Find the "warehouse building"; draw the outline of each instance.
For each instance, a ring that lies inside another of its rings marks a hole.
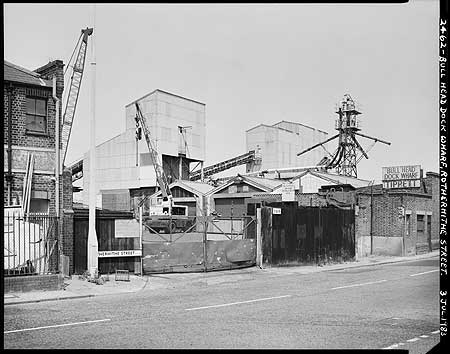
[[[247,172],[263,171],[269,169],[296,167],[315,166],[321,161],[325,153],[319,149],[313,150],[308,155],[297,156],[297,153],[313,145],[326,140],[328,134],[324,131],[298,123],[285,121],[281,121],[272,125],[261,124],[246,131],[246,147],[247,151],[253,150],[259,151],[262,160],[260,165],[247,166]],[[295,175],[294,172],[291,177]]]
[[[99,206],[107,209],[129,211],[135,205],[135,201],[152,194],[156,191],[156,176],[150,153],[144,138],[136,141],[136,125],[135,121],[136,111],[135,103],[137,102],[143,114],[150,132],[153,144],[156,149],[169,183],[173,182],[179,179],[188,180],[190,170],[202,166],[205,156],[205,133],[206,123],[205,104],[158,89],[132,102],[125,107],[125,131],[117,136],[101,144],[96,147],[96,193]],[[89,187],[89,151],[83,157],[83,202],[87,203]]]

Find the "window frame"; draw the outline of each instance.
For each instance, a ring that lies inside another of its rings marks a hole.
[[[25,112],[25,133],[31,135],[35,135],[48,136],[48,98],[41,97],[32,95],[26,95],[25,100],[26,107]],[[44,130],[34,130],[29,128],[29,122],[28,117],[31,116],[35,118],[39,117],[43,118],[44,122]],[[36,109],[36,101],[44,101],[45,107],[44,106],[45,114],[39,114]],[[34,113],[29,113],[28,108],[28,100],[34,100],[35,109]]]

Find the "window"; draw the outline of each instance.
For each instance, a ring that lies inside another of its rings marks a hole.
[[[408,214],[406,216],[406,236],[410,236],[411,234],[411,220],[410,216],[412,215]]]
[[[30,132],[34,132],[45,133],[47,132],[47,103],[46,99],[37,98],[31,97],[26,97],[26,130]]]
[[[417,215],[417,232],[424,232],[425,228],[424,215]]]

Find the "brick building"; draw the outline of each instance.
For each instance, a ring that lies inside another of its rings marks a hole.
[[[4,60],[4,206],[23,205],[23,189],[28,155],[33,154],[34,158],[34,165],[31,183],[30,213],[42,213],[52,216],[60,215],[61,250],[63,254],[69,256],[71,265],[73,257],[73,229],[72,190],[71,171],[60,168],[59,187],[59,213],[57,213],[56,192],[56,148],[61,148],[61,141],[56,142],[56,135],[57,117],[61,118],[61,107],[56,113],[56,101],[53,97],[53,77],[56,77],[56,96],[61,102],[64,89],[63,61],[55,60],[33,71],[21,67]]]
[[[422,179],[420,188],[414,188],[394,190],[384,190],[381,184],[357,189],[357,206],[355,222],[357,256],[362,257],[372,254],[393,255],[410,255],[424,253],[439,248],[439,175],[428,171],[426,177]]]

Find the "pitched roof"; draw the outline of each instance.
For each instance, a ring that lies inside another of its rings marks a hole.
[[[231,185],[237,181],[241,181],[248,184],[253,186],[266,192],[270,192],[271,191],[282,184],[282,181],[278,180],[271,179],[258,177],[251,177],[243,175],[238,174],[238,175],[232,178],[225,183],[215,188],[208,193],[209,195],[214,194],[226,188]]]
[[[173,182],[169,185],[170,189],[177,186],[184,189],[197,195],[203,195],[214,189],[214,187],[206,183],[199,182],[193,181],[181,180],[177,180]],[[151,197],[155,197],[161,194],[161,190],[156,191]]]
[[[295,180],[309,174],[327,181],[331,182],[335,184],[349,184],[356,188],[369,186],[368,185],[372,182],[370,181],[347,176],[339,175],[326,172],[323,172],[308,170],[303,172],[296,177],[292,178]]]
[[[164,90],[158,89],[156,89],[151,92],[133,101],[125,106],[126,107],[127,107],[134,104],[149,96],[157,92],[159,92],[173,96],[179,98],[196,103],[203,105],[207,105],[205,103],[188,98],[184,97],[180,95],[174,94]]]
[[[52,88],[53,84],[51,80],[42,79],[38,73],[29,70],[4,60],[4,81],[7,81],[37,86],[42,86]]]
[[[272,125],[272,126],[276,127],[283,123],[288,123],[297,125],[305,127],[310,129],[313,130],[319,131],[323,133],[328,134],[328,133],[322,130],[306,125],[301,123],[284,120],[282,120],[278,122]]]

